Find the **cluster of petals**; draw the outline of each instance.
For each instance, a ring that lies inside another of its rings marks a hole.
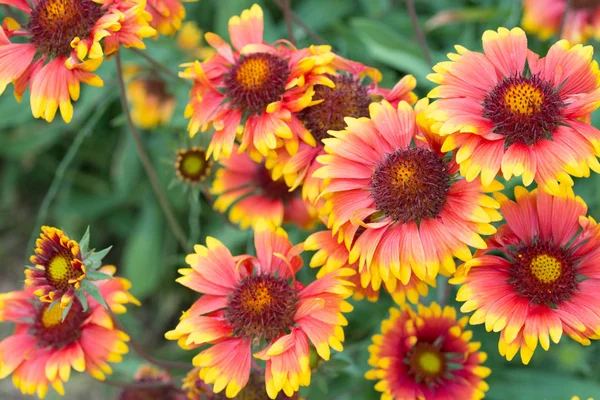
[[[64,120],[69,123],[74,115],[71,100],[75,101],[80,97],[80,83],[102,87],[102,79],[93,72],[101,65],[104,56],[112,54],[122,45],[126,47],[144,48],[143,38],[153,36],[156,31],[147,24],[151,17],[145,10],[147,0],[35,0],[28,2],[21,0],[2,0],[0,3],[24,12],[28,21],[23,27],[14,19],[6,18],[0,28],[0,95],[9,83],[13,82],[15,96],[19,102],[28,86],[31,92],[30,100],[33,117],[52,121],[59,110]]]
[[[325,275],[306,286],[296,281],[295,276],[302,265],[302,245],[292,246],[283,230],[264,223],[257,226],[255,232],[256,256],[245,255],[235,256],[218,240],[208,237],[206,246],[195,245],[195,253],[187,256],[186,261],[191,268],[181,269],[182,277],[178,278],[178,282],[203,295],[182,316],[176,328],[165,335],[168,339],[177,340],[182,348],[191,349],[208,344],[212,345],[202,351],[192,360],[195,366],[200,367],[199,376],[206,384],[213,384],[215,394],[225,390],[225,396],[234,398],[248,382],[251,371],[252,355],[266,362],[265,379],[266,393],[274,400],[282,389],[287,396],[292,396],[300,387],[309,385],[311,376],[309,342],[313,345],[321,358],[330,359],[330,347],[341,352],[344,336],[342,326],[348,324],[342,313],[353,309],[344,299],[352,294],[351,284],[345,278],[355,272],[349,269],[340,269]],[[273,306],[279,309],[289,307],[289,326],[272,326],[281,322],[264,313]],[[246,334],[251,329],[258,331],[267,329],[276,334],[271,340]],[[249,282],[259,282],[256,291],[239,291]],[[275,297],[273,282],[284,292]]]
[[[151,17],[150,25],[160,34],[173,36],[182,27],[182,23],[186,16],[186,12],[182,2],[194,2],[198,0],[146,0],[147,2],[146,10],[150,13]]]

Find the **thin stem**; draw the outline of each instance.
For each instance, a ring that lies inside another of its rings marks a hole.
[[[300,17],[292,10],[288,6],[288,10],[289,17],[305,31],[305,33],[309,35],[316,44],[322,44],[326,42],[314,31],[304,23]],[[275,4],[285,13],[285,6],[282,2],[287,0],[274,0]]]
[[[284,18],[286,23],[288,38],[295,46],[296,42],[293,30],[293,24],[291,18],[291,0],[283,0],[283,8]]]
[[[430,51],[423,32],[419,24],[414,4],[414,0],[406,0],[407,9],[410,17],[417,40],[422,51],[425,59],[431,68],[434,66],[433,60],[431,56]]]
[[[566,2],[565,9],[564,13],[563,13],[559,30],[559,39],[562,39],[563,37],[566,21],[566,20],[571,8],[571,0],[567,0]]]
[[[444,279],[441,284],[438,288],[438,302],[442,307],[448,304],[448,302],[450,295],[452,291],[452,287],[447,279]]]
[[[112,101],[113,98],[98,102],[100,105],[89,119],[78,131],[69,148],[57,168],[52,182],[41,204],[36,217],[33,231],[30,236],[26,250],[25,258],[27,259],[34,246],[35,240],[39,233],[40,227],[45,222],[51,205],[57,195],[63,181],[65,174],[75,157],[85,139],[91,134],[95,126],[102,116]]]
[[[200,236],[201,231],[200,230],[201,205],[200,194],[201,188],[192,188],[190,192],[190,208],[189,217],[190,239],[192,243],[198,243]]]
[[[163,73],[174,79],[180,79],[177,71],[173,71],[147,54],[147,52],[142,51],[135,48],[130,48],[131,51],[137,55],[143,58],[151,65]]]
[[[187,251],[191,251],[184,233],[175,216],[171,207],[168,202],[165,194],[162,189],[157,175],[145,150],[138,131],[133,123],[127,101],[127,95],[124,80],[120,55],[118,51],[115,57],[116,61],[118,81],[119,87],[121,104],[124,112],[129,130],[134,139],[137,151],[140,159],[151,184],[153,190],[167,220],[168,225],[178,241],[181,247]]]

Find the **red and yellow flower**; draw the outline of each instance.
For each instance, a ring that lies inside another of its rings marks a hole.
[[[229,33],[234,49],[215,33],[207,33],[204,38],[218,53],[204,62],[196,61],[185,69],[180,76],[194,81],[185,115],[190,119],[188,127],[191,136],[212,126],[215,131],[207,152],[217,160],[222,155],[227,157],[231,154],[237,134],[241,136],[239,151],[248,151],[253,158],[258,160],[267,155],[270,150],[284,146],[292,155],[297,151],[300,139],[314,145],[312,137],[294,114],[311,104],[314,88],[317,84],[334,85],[326,74],[334,69],[329,66],[334,56],[328,45],[298,50],[288,42],[282,40],[272,45],[263,42],[263,12],[259,5],[255,5],[229,20]]]
[[[378,301],[382,280],[377,269],[369,270],[365,268],[359,269],[358,262],[349,263],[349,252],[345,245],[337,240],[330,231],[320,231],[309,236],[304,243],[305,250],[317,251],[311,258],[310,267],[320,267],[317,274],[318,278],[341,268],[349,268],[359,272],[347,279],[355,285],[353,299],[358,300],[367,299],[372,302]],[[422,281],[412,275],[407,285],[401,284],[395,276],[390,276],[387,281],[383,283],[384,288],[388,291],[396,303],[403,304],[408,300],[415,305],[419,301],[419,296],[426,296],[428,292],[428,284],[435,287],[435,280]]]
[[[409,306],[390,309],[390,319],[382,321],[381,334],[373,335],[373,345],[369,346],[370,357],[369,364],[374,368],[366,373],[367,379],[378,380],[375,389],[382,392],[381,400],[437,399],[442,400],[482,400],[489,387],[483,379],[491,373],[490,369],[481,365],[487,358],[487,354],[478,350],[482,345],[478,342],[471,342],[472,332],[466,330],[467,316],[457,321],[456,309],[447,306],[442,309],[437,303],[432,303],[429,308],[419,304],[416,314]]]
[[[497,31],[487,30],[483,36],[483,54],[470,51],[461,46],[456,46],[457,54],[450,54],[451,61],[439,63],[428,78],[439,85],[430,92],[428,96],[440,99],[431,104],[428,115],[438,122],[436,128],[445,139],[443,151],[456,150],[456,160],[460,165],[461,174],[470,182],[480,175],[484,185],[490,184],[500,171],[506,180],[520,175],[526,187],[534,181],[549,192],[556,193],[560,182],[573,186],[572,176],[588,177],[591,169],[600,173],[600,165],[596,157],[600,154],[600,131],[587,123],[590,113],[600,105],[600,75],[597,62],[592,60],[593,48],[589,46],[574,45],[562,40],[553,45],[543,59],[528,50],[526,34],[519,28],[509,30],[500,27]]]
[[[146,73],[138,66],[132,65],[126,67],[124,73],[130,80],[127,86],[127,91],[128,99],[132,105],[131,110],[131,116],[134,123],[139,127],[145,129],[151,129],[161,125],[168,124],[172,117],[176,106],[176,99],[167,89],[167,83],[157,74],[153,72]]]
[[[74,299],[71,309],[63,321],[63,310],[59,307],[37,301],[30,287],[22,291],[0,294],[0,321],[16,323],[14,334],[0,342],[0,380],[12,374],[14,384],[24,394],[32,395],[37,393],[40,398],[44,398],[50,385],[60,394],[64,394],[63,383],[68,381],[72,369],[79,372],[87,371],[94,378],[104,381],[106,374],[113,373],[109,363],[121,362],[122,357],[128,350],[126,342],[130,339],[125,333],[115,328],[113,321],[108,311],[91,296],[86,295],[87,305],[86,312],[78,299]],[[129,302],[138,303],[126,290],[131,284],[121,277],[96,282],[99,291],[112,311],[117,313],[125,311],[123,305]],[[114,268],[108,267],[100,270],[110,275]]]
[[[412,91],[416,85],[416,80],[410,74],[398,82],[392,90],[380,88],[377,84],[382,78],[379,70],[336,56],[332,64],[337,70],[337,74],[330,78],[336,86],[332,87],[321,85],[316,87],[312,105],[299,112],[298,118],[310,132],[315,140],[315,146],[305,143],[301,143],[297,154],[291,155],[284,151],[280,150],[272,152],[267,163],[267,167],[272,170],[273,177],[277,179],[282,176],[292,190],[302,185],[302,197],[311,204],[316,204],[317,200],[323,189],[323,179],[312,176],[314,172],[322,165],[316,160],[319,155],[325,154],[323,138],[330,137],[328,130],[343,130],[346,125],[344,121],[345,117],[360,118],[369,116],[369,103],[386,99],[395,107],[399,101],[404,100],[412,104],[416,103],[417,97]],[[370,83],[365,80],[366,76],[372,79]]]
[[[394,277],[407,285],[413,273],[421,280],[432,280],[438,273],[451,274],[455,269],[453,257],[468,261],[472,255],[468,247],[485,248],[485,243],[479,234],[493,234],[496,229],[489,223],[502,219],[496,210],[498,203],[484,193],[500,189],[501,185],[497,182],[484,189],[479,181],[468,182],[458,176],[456,165],[449,155],[441,152],[439,137],[429,131],[429,122],[419,110],[427,106],[426,102],[418,102],[418,108],[420,131],[417,126],[415,112],[407,102],[401,101],[396,108],[385,101],[369,105],[370,119],[346,118],[347,128],[341,131],[329,131],[331,138],[324,139],[326,155],[319,156],[318,161],[323,165],[313,176],[329,179],[323,193],[333,207],[327,224],[350,251],[349,263],[359,262],[359,271],[365,266],[372,275],[375,268],[384,282]]]
[[[582,43],[587,41],[592,38],[600,39],[600,6],[596,1],[582,0],[570,2],[569,9],[567,9],[568,0],[525,0],[523,4],[523,16],[521,25],[527,33],[537,34],[541,39],[546,40],[559,33],[562,25],[562,38],[567,40],[572,43]]]
[[[185,393],[172,383],[172,379],[170,375],[167,371],[159,369],[152,365],[144,364],[139,367],[134,376],[134,383],[149,384],[156,384],[156,386],[142,387],[137,387],[134,385],[121,391],[116,400],[186,400],[187,397]],[[199,397],[197,400],[204,400]]]
[[[330,358],[330,347],[342,351],[343,327],[347,322],[341,313],[352,311],[352,306],[344,300],[353,293],[346,277],[355,273],[349,269],[336,270],[305,286],[295,280],[296,273],[302,266],[302,244],[293,247],[282,228],[273,228],[262,222],[255,230],[256,257],[248,255],[233,256],[222,243],[211,237],[207,238],[207,246],[196,245],[194,254],[188,255],[186,262],[192,267],[179,270],[184,275],[176,281],[204,295],[182,315],[177,327],[165,335],[167,339],[177,340],[182,348],[191,349],[207,344],[212,345],[201,351],[193,360],[194,365],[201,368],[198,376],[207,384],[213,384],[215,394],[225,390],[226,397],[233,398],[245,387],[250,377],[252,355],[266,362],[265,377],[266,393],[274,400],[280,391],[291,397],[302,386],[309,385],[311,372],[309,364],[310,355],[309,342],[314,345],[319,356],[326,360]]]
[[[487,240],[488,249],[478,251],[473,259],[459,267],[452,282],[462,284],[457,294],[457,300],[465,302],[461,308],[463,312],[475,311],[470,320],[471,324],[485,324],[487,331],[500,332],[499,345],[500,354],[511,360],[519,350],[524,365],[529,362],[539,342],[545,351],[550,347],[550,340],[557,344],[564,333],[583,345],[590,345],[590,339],[600,339],[600,303],[597,299],[597,292],[600,285],[600,229],[592,218],[586,217],[587,207],[581,198],[575,196],[571,188],[561,185],[556,196],[537,190],[529,192],[521,186],[515,189],[516,201],[511,201],[505,195],[497,194],[497,198],[501,205],[500,210],[507,223],[500,227],[495,235]]]
[[[27,14],[27,22],[23,28],[13,18],[6,18],[0,28],[0,95],[12,81],[15,88],[15,97],[20,101],[29,84],[31,92],[30,102],[34,117],[52,121],[58,109],[66,123],[71,121],[73,113],[72,101],[78,100],[80,92],[80,82],[95,86],[102,86],[102,79],[93,73],[101,64],[104,56],[114,53],[121,44],[127,47],[145,48],[141,38],[152,36],[156,33],[148,24],[150,15],[144,11],[145,0],[35,0],[29,3],[23,0],[0,0],[0,4],[5,4]],[[17,38],[18,42],[12,42],[11,38]]]
[[[287,222],[293,223],[304,229],[313,229],[318,222],[315,209],[303,201],[298,190],[290,191],[283,179],[274,181],[263,163],[254,162],[247,153],[233,153],[230,157],[219,161],[223,167],[217,170],[210,193],[216,196],[213,207],[224,214],[229,209],[229,219],[234,223],[239,224],[242,229],[254,226],[261,220],[266,220],[276,226],[280,226]],[[234,146],[234,150],[238,148]]]
[[[194,2],[198,0],[147,0],[146,10],[151,14],[152,18],[149,24],[161,34],[173,36],[181,27],[182,23],[186,16],[186,12],[182,2]]]

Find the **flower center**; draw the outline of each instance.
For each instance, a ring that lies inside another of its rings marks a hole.
[[[319,85],[315,87],[315,93],[312,100],[324,100],[320,103],[305,109],[300,113],[300,118],[304,123],[307,128],[320,144],[322,139],[328,137],[328,130],[343,130],[346,126],[344,119],[346,117],[352,117],[356,118],[369,116],[369,105],[372,101],[367,92],[367,88],[360,82],[349,76],[339,75],[340,76],[330,77],[335,84],[335,88],[330,88],[324,85]]]
[[[298,300],[297,291],[291,287],[287,280],[270,275],[256,275],[242,279],[230,297],[226,317],[233,328],[235,336],[243,336],[258,340],[263,337],[269,343],[282,334],[289,332],[289,328],[294,324],[294,317]]]
[[[71,262],[76,259],[65,249],[60,249],[50,260],[46,269],[46,278],[51,285],[57,289],[63,291],[67,291],[69,287],[69,280],[76,279],[82,275],[82,271],[74,268]]]
[[[178,152],[176,163],[177,174],[181,179],[189,182],[195,184],[205,179],[208,175],[210,171],[211,162],[206,159],[206,153],[203,148],[194,147],[191,149],[183,149]]]
[[[233,106],[244,111],[248,111],[252,114],[261,114],[270,103],[278,101],[285,91],[285,85],[290,72],[287,61],[275,55],[264,53],[256,53],[241,57],[233,66],[229,74],[224,77],[227,94],[230,98]]]
[[[68,56],[73,49],[70,44],[75,37],[84,38],[88,36],[92,28],[104,12],[99,4],[91,0],[40,0],[31,12],[28,28],[32,35],[31,42],[35,44],[41,52],[54,56]]]
[[[424,219],[437,217],[446,201],[446,195],[450,186],[450,177],[447,172],[448,168],[443,161],[432,151],[426,149],[408,147],[386,155],[374,171],[371,177],[371,195],[374,199],[377,209],[391,219],[404,223],[411,221],[419,222]]]
[[[57,305],[50,307],[50,305],[44,305],[40,308],[36,319],[32,328],[32,334],[38,338],[40,347],[52,347],[58,349],[62,348],[78,340],[81,334],[81,326],[88,316],[88,312],[83,312],[81,305],[77,299],[74,298],[71,309],[63,322],[62,317],[63,309]]]
[[[520,249],[517,253],[509,255],[509,259],[514,260],[510,272],[509,283],[513,284],[517,293],[530,299],[533,303],[546,305],[552,307],[559,305],[562,301],[567,300],[577,288],[577,274],[573,266],[574,262],[566,250],[555,246],[550,243],[538,243]]]
[[[255,179],[258,187],[262,195],[274,200],[278,199],[285,202],[290,200],[295,195],[295,191],[291,192],[283,179],[280,179],[276,181],[273,180],[268,170],[264,166],[260,166],[257,170]]]
[[[445,371],[446,365],[445,359],[439,349],[433,345],[425,342],[421,342],[416,344],[409,354],[408,357],[408,363],[410,370],[419,381],[433,382],[441,377]]]
[[[518,76],[507,77],[491,91],[483,102],[483,116],[491,121],[495,126],[493,132],[504,136],[508,146],[514,143],[519,143],[531,145],[544,138],[551,139],[553,133],[562,120],[561,108],[565,105],[551,83],[540,79],[537,75],[532,77]]]

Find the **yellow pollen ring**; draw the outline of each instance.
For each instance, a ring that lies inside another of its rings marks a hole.
[[[266,83],[270,76],[269,65],[268,61],[262,58],[252,58],[250,59],[245,59],[238,68],[236,79],[241,85],[247,89],[252,89],[259,88]]]
[[[41,317],[41,321],[44,327],[49,328],[59,325],[62,321],[62,313],[63,309],[57,305],[50,308],[48,306],[43,312]]]
[[[75,8],[71,0],[51,0],[47,2],[45,7],[43,11],[43,19],[47,24],[52,25],[59,23],[64,23],[71,20],[75,14]]]
[[[71,277],[72,271],[72,267],[69,259],[59,254],[53,258],[49,263],[47,270],[48,275],[53,281],[58,282],[64,283],[66,284]]]
[[[507,108],[515,114],[529,116],[538,111],[544,100],[544,95],[541,90],[537,87],[527,83],[518,83],[507,88],[504,94],[504,101]]]
[[[419,356],[418,361],[420,368],[428,374],[433,375],[438,374],[441,370],[442,366],[442,362],[438,354],[429,351],[425,351]]]
[[[530,268],[533,275],[541,282],[547,284],[555,282],[556,280],[560,278],[562,271],[562,264],[559,260],[554,257],[550,256],[546,254],[542,254],[534,257],[530,264]]]
[[[269,289],[269,288],[262,284],[260,284],[253,292],[247,291],[241,294],[241,298],[245,308],[250,312],[257,314],[263,311],[264,307],[271,305],[273,302],[273,298]]]

